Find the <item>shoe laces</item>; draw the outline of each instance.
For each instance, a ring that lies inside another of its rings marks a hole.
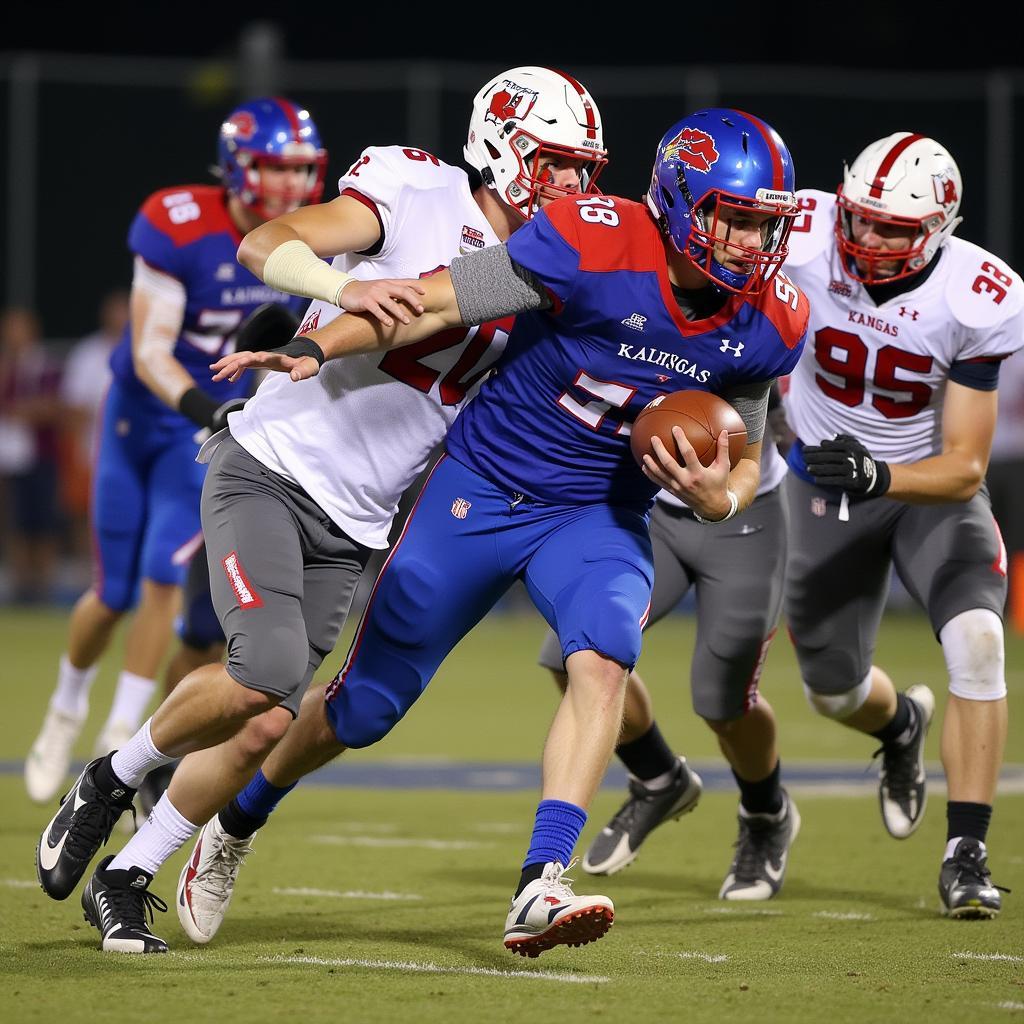
[[[147,889],[138,889],[127,886],[111,886],[104,891],[104,897],[110,905],[115,918],[120,925],[132,929],[147,930],[147,915],[149,924],[154,923],[155,911],[167,912],[168,906],[165,901]]]
[[[740,816],[740,833],[734,845],[736,852],[734,873],[737,879],[747,879],[760,877],[760,869],[763,862],[772,854],[772,841],[780,823],[756,818],[748,818]]]
[[[126,808],[103,798],[97,793],[97,798],[86,802],[74,812],[73,823],[67,835],[66,850],[77,859],[90,859],[97,849],[108,841],[114,826],[125,809],[130,809],[134,822],[136,814],[133,804]]]
[[[46,757],[56,754],[62,754],[76,741],[81,722],[62,713],[52,712],[38,738],[35,749]]]
[[[211,858],[204,871],[195,878],[192,883],[193,890],[197,888],[204,892],[218,894],[232,887],[239,868],[248,854],[252,852],[251,836],[243,839],[236,838],[224,832],[214,846]]]
[[[975,884],[991,887],[1010,895],[1011,889],[992,883],[990,873],[987,866],[987,855],[978,847],[971,846],[957,850],[953,859],[956,867],[958,884]]]
[[[636,818],[642,805],[663,796],[676,785],[678,780],[674,780],[666,787],[652,791],[639,779],[629,779],[629,791],[630,795],[613,817],[609,825],[614,828],[618,827],[625,831],[631,831],[636,822]]]
[[[542,877],[545,883],[556,893],[563,898],[570,899],[576,897],[570,886],[575,882],[565,874],[578,863],[578,858],[573,857],[567,865],[563,867],[555,861]]]

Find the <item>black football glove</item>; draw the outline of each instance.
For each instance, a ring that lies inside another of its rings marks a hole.
[[[824,440],[819,446],[805,446],[803,450],[804,461],[815,483],[821,486],[840,488],[849,494],[872,498],[884,495],[889,489],[891,482],[891,473],[886,462],[874,458],[857,438],[841,433],[832,440]]]
[[[265,303],[253,311],[241,324],[235,333],[235,351],[263,351],[276,348],[290,341],[296,333],[300,325],[299,318],[287,307],[277,303]]]

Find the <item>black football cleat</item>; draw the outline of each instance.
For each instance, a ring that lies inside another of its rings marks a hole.
[[[88,764],[69,791],[62,799],[60,809],[41,834],[36,850],[36,867],[40,885],[52,899],[65,900],[78,884],[99,848],[106,843],[116,822],[126,810],[134,811],[132,804],[133,790],[124,788],[107,797],[94,785],[94,771],[103,758],[98,758]]]
[[[107,869],[114,856],[108,856],[102,861],[83,891],[82,904],[85,920],[100,931],[102,951],[139,954],[168,952],[167,943],[149,930],[147,919],[152,923],[154,910],[167,911],[167,903],[148,890],[153,876],[138,867],[122,870]]]
[[[986,850],[982,843],[975,838],[963,837],[953,851],[953,856],[942,863],[939,880],[939,891],[945,913],[952,918],[965,919],[990,919],[996,917],[1001,909],[1000,891],[1010,893],[1008,889],[993,884],[988,870]]]

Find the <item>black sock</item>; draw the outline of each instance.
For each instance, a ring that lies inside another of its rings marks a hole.
[[[260,818],[250,815],[240,807],[237,798],[233,798],[218,814],[219,821],[224,830],[230,835],[239,839],[246,839],[252,835],[268,821],[266,816]]]
[[[123,803],[134,795],[135,789],[127,786],[116,776],[111,766],[113,754],[107,754],[93,771],[93,781],[97,789],[108,797]]]
[[[887,725],[871,734],[885,744],[890,744],[902,740],[898,745],[904,745],[916,734],[916,728],[911,730],[910,726],[916,726],[918,721],[916,713],[910,702],[903,693],[897,693],[897,708],[893,717]],[[903,733],[908,733],[905,739]]]
[[[653,723],[649,730],[636,740],[616,746],[615,752],[630,773],[642,781],[653,779],[673,769],[678,762],[677,757],[668,746],[656,723]]]
[[[783,798],[780,783],[781,761],[777,760],[774,768],[768,776],[760,781],[752,782],[743,779],[733,771],[733,775],[740,790],[742,808],[750,814],[776,814],[783,808]]]
[[[992,805],[971,802],[949,801],[947,805],[947,842],[952,839],[964,836],[974,838],[984,843],[992,814]]]
[[[540,878],[546,865],[542,863],[537,863],[528,865],[522,869],[520,881],[517,889],[514,897],[518,897],[528,884],[533,881]]]

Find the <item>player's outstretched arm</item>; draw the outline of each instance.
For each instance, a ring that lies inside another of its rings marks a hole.
[[[315,376],[324,361],[349,355],[399,347],[424,339],[463,322],[449,272],[445,271],[415,283],[421,286],[423,311],[410,321],[387,325],[366,314],[339,317],[321,329],[309,333],[276,350],[257,352],[235,352],[210,365],[216,380],[236,380],[247,369],[256,368],[288,373],[295,382]]]
[[[351,312],[368,312],[388,327],[394,317],[408,323],[410,309],[419,313],[422,288],[418,281],[383,279],[360,281],[323,263],[323,257],[368,250],[380,239],[381,228],[376,216],[363,204],[348,196],[341,196],[328,203],[298,209],[256,227],[243,238],[237,253],[239,262],[266,283],[288,293],[325,301]]]

